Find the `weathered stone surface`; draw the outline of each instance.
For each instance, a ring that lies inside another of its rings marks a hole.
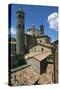
[[[31,66],[29,67],[28,67],[18,71],[11,74],[11,84],[14,85],[31,85],[35,83],[38,79],[39,78],[39,74],[35,73],[35,72]]]
[[[41,85],[42,84],[52,84],[53,82],[52,73],[53,75],[53,65],[49,64],[51,65],[48,65],[48,67],[47,72],[40,75],[41,74],[36,73],[32,67],[30,66],[23,69],[17,71],[11,74],[11,85],[15,86],[20,85],[31,85],[36,83],[37,81],[37,84]]]
[[[38,84],[52,84],[53,82],[53,64],[48,64],[46,73],[41,74],[39,79]]]

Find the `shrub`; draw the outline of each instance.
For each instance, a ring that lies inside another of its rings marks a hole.
[[[17,68],[18,67],[26,64],[26,60],[25,60],[23,55],[16,55],[15,53],[15,55],[11,57],[11,68]]]

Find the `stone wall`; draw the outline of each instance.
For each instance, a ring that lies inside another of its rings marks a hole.
[[[50,44],[50,38],[44,36],[42,37],[36,38],[38,44],[39,43],[46,44],[44,43]]]
[[[58,83],[58,47],[56,47],[55,56],[55,83]]]
[[[31,65],[36,72],[37,73],[41,74],[40,73],[40,62],[39,61],[34,59],[35,58],[31,58],[27,60],[27,63]]]
[[[39,61],[34,59],[35,58],[29,58],[31,59],[27,60],[27,63],[31,65],[36,73],[40,75],[40,77],[38,83],[39,84],[49,84],[47,83],[52,84],[54,81],[54,70],[53,66],[54,68],[53,64],[47,63],[47,61],[46,60],[48,59],[46,59],[40,62]]]
[[[43,45],[37,45],[33,47],[28,51],[40,52],[51,52],[51,48],[49,48]]]

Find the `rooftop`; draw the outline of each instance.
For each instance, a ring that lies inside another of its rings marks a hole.
[[[25,55],[25,58],[29,59],[27,58],[32,58],[32,57],[39,61],[41,61],[48,57],[50,54],[51,56],[51,52],[30,52],[29,54]]]
[[[50,55],[52,54],[49,52],[45,52],[45,53],[35,56],[32,57],[39,61],[41,61],[45,59]]]
[[[38,35],[40,36],[36,36],[36,38],[44,37],[48,37],[49,39],[51,38],[47,35]]]

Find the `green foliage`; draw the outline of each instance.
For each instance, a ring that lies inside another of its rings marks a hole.
[[[11,70],[13,68],[17,68],[18,67],[26,64],[26,60],[25,60],[23,55],[16,55],[16,54],[12,57],[11,58]]]

